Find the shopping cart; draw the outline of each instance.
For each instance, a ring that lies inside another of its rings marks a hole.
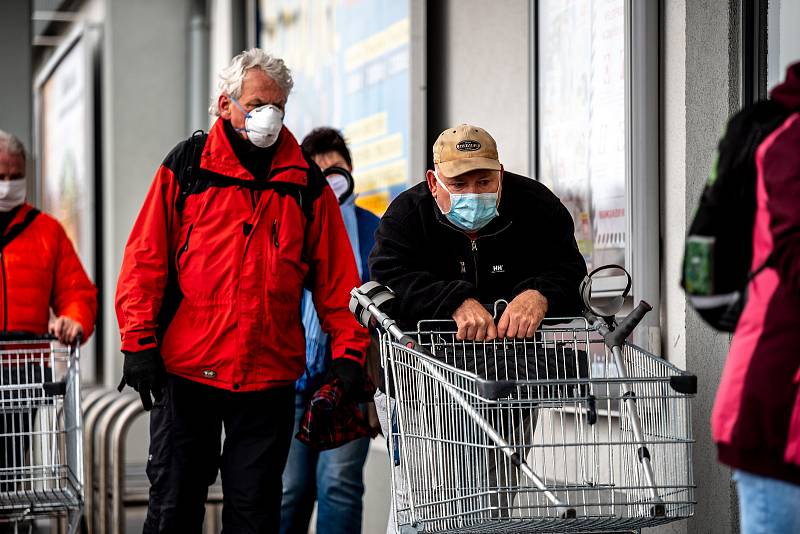
[[[50,337],[28,338],[0,340],[0,441],[2,448],[0,455],[0,523],[22,524],[40,516],[67,517],[70,534],[77,531],[83,508],[83,483],[82,424],[80,402],[79,343],[71,347],[63,347]]]
[[[632,531],[692,516],[695,503],[691,463],[692,445],[690,399],[696,391],[696,378],[625,340],[650,307],[643,302],[619,325],[588,312],[587,318],[546,321],[533,339],[474,342],[456,340],[452,321],[422,321],[416,332],[404,333],[375,303],[387,300],[389,290],[374,283],[352,291],[351,309],[364,325],[374,319],[382,328],[381,344],[388,396],[389,450],[392,467],[393,520],[398,532],[589,532]]]

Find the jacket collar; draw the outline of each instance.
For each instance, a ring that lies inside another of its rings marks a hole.
[[[25,201],[16,211],[14,215],[3,233],[3,235],[7,234],[10,229],[23,222],[26,216],[34,207]]]
[[[253,174],[247,171],[236,156],[230,143],[225,133],[223,119],[218,119],[211,128],[201,157],[200,168],[233,178],[244,180],[254,180]],[[309,167],[294,136],[284,125],[279,135],[268,180],[295,184],[303,186],[307,185],[307,174]]]
[[[769,96],[787,109],[792,111],[800,109],[800,62],[797,62],[787,68],[785,80],[771,91]]]

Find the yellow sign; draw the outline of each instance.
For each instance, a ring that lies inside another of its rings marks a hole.
[[[361,143],[373,138],[382,136],[387,134],[388,130],[388,113],[384,111],[360,119],[351,123],[344,128],[344,133],[348,143],[351,146]]]
[[[410,28],[408,17],[395,23],[383,30],[349,47],[345,52],[345,63],[346,71],[351,71],[384,54],[409,42]]]
[[[388,188],[394,185],[401,185],[406,183],[407,175],[407,163],[405,159],[401,159],[369,170],[355,173],[354,178],[356,192],[367,192],[377,189]]]
[[[403,137],[401,133],[397,133],[382,138],[376,141],[356,147],[351,150],[353,165],[355,169],[366,167],[403,156]]]
[[[358,197],[355,203],[360,207],[369,211],[380,217],[383,215],[388,207],[390,200],[390,196],[388,191],[382,191]]]

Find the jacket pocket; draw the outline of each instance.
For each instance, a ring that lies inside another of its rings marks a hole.
[[[294,204],[285,204],[274,210],[267,220],[266,248],[269,252],[266,286],[269,300],[282,302],[299,308],[303,281],[309,268],[303,258],[303,252],[305,241],[305,223],[300,209],[292,198],[288,198],[281,201]]]
[[[189,248],[190,239],[193,228],[193,222],[189,227],[184,241],[178,251],[176,258],[176,267],[179,272],[182,268],[181,261],[182,258]]]

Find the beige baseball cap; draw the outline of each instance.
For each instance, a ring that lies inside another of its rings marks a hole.
[[[477,169],[496,170],[501,170],[496,143],[490,134],[480,127],[467,124],[461,124],[455,127],[444,130],[438,137],[433,146],[433,160],[445,176],[452,177]]]

